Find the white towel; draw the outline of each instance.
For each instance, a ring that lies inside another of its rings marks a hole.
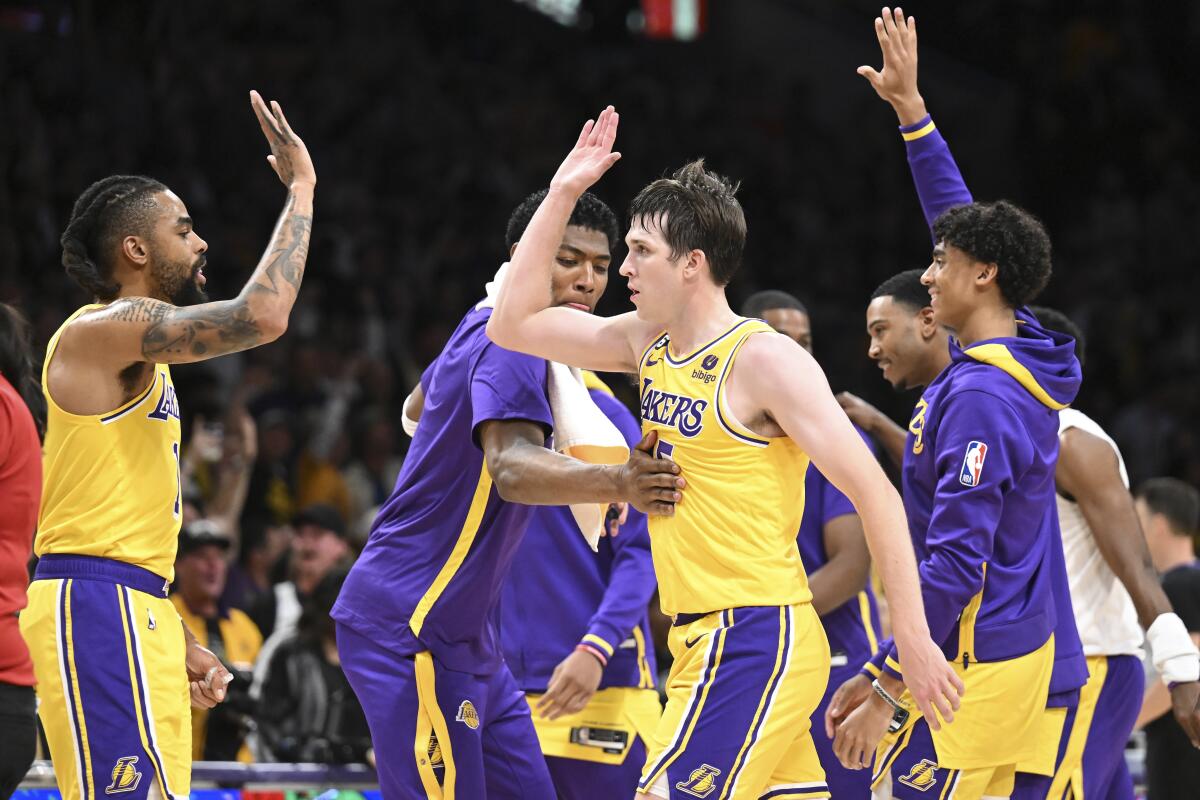
[[[590,395],[582,373],[579,369],[554,362],[548,362],[548,393],[553,423],[552,446],[556,451],[589,463],[607,465],[622,464],[628,459],[630,450],[622,434],[594,402]],[[603,532],[607,508],[605,504],[582,503],[569,505],[580,531],[593,551],[598,550],[598,542]],[[486,286],[486,298],[476,305],[477,309],[492,307],[509,265],[505,262]],[[411,437],[415,432],[418,422],[410,418],[407,399],[403,411],[403,428]]]

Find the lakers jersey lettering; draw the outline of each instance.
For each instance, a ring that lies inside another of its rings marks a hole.
[[[76,311],[49,341],[41,381],[49,412],[44,447],[44,485],[35,550],[39,556],[58,553],[104,557],[143,567],[171,581],[182,512],[179,469],[180,447],[180,405],[167,364],[154,364],[147,384],[133,399],[103,415],[75,415],[57,406],[46,378],[63,330],[80,315],[103,306],[91,305]],[[116,792],[124,788],[114,783]]]
[[[644,433],[657,432],[659,456],[675,459],[688,483],[687,492],[671,517],[650,517],[649,525],[662,608],[666,614],[698,613],[742,606],[788,605],[812,599],[795,540],[803,510],[803,486],[808,457],[787,437],[765,438],[742,424],[729,410],[725,396],[738,351],[752,334],[778,335],[761,320],[742,320],[720,336],[689,355],[673,354],[669,335],[664,334],[644,352],[640,364],[641,413]],[[704,786],[699,777],[693,786]]]
[[[171,418],[180,419],[180,412],[175,388],[171,384],[166,384],[163,388],[158,402],[154,409],[146,416],[150,419],[154,419],[162,421],[166,421]]]
[[[641,413],[642,419],[668,426],[677,430],[687,438],[696,437],[703,429],[703,412],[708,406],[708,401],[680,395],[652,388],[653,378],[643,378]]]

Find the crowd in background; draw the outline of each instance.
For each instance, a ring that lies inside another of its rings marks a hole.
[[[709,34],[697,43],[647,43],[600,18],[590,31],[567,30],[516,4],[484,2],[322,4],[298,13],[290,2],[175,4],[46,2],[27,12],[0,2],[0,299],[20,307],[34,323],[36,351],[85,297],[62,271],[58,238],[73,199],[89,183],[112,172],[146,172],[180,194],[210,246],[207,291],[216,298],[235,295],[256,262],[283,199],[245,96],[251,87],[280,100],[318,166],[317,210],[308,271],[287,335],[271,346],[174,371],[185,421],[187,513],[177,569],[176,604],[224,646],[246,695],[198,724],[198,756],[359,761],[370,747],[364,721],[335,659],[327,613],[345,569],[402,466],[406,442],[398,427],[401,401],[503,258],[503,226],[512,207],[547,180],[582,120],[610,101],[622,111],[621,162],[598,192],[620,210],[641,184],[697,155],[741,181],[750,234],[744,271],[731,288],[734,301],[759,288],[786,288],[808,303],[832,385],[869,398],[901,419],[915,398],[892,396],[865,355],[862,311],[873,286],[899,270],[926,264],[929,243],[891,115],[846,62],[842,82],[806,71],[803,52],[769,52],[727,35],[735,13],[781,14],[830,41],[860,39],[862,60],[871,52],[868,5],[771,2],[710,5]],[[1055,243],[1056,273],[1044,300],[1070,313],[1089,336],[1088,371],[1079,405],[1115,434],[1134,482],[1166,474],[1200,485],[1200,317],[1192,308],[1198,283],[1191,230],[1200,213],[1196,107],[1188,98],[1187,43],[1200,34],[1200,6],[1091,7],[1074,13],[1021,3],[1013,38],[1002,38],[988,23],[1011,3],[959,4],[921,22],[932,111],[979,199],[1009,196],[1045,218]],[[630,307],[618,278],[599,311],[613,313]],[[845,101],[825,110],[815,100],[833,90]]]

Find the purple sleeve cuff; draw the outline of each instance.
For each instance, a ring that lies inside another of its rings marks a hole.
[[[885,661],[890,653],[894,652],[893,640],[890,637],[881,641],[877,650],[861,669],[861,673],[873,679],[879,677],[885,669]]]
[[[886,674],[902,682],[903,682],[903,677],[898,659],[898,651],[893,643],[884,660],[882,671]]]

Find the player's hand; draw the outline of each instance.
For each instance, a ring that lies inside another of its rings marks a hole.
[[[305,144],[290,127],[278,102],[272,100],[269,108],[257,91],[252,90],[250,94],[251,104],[272,152],[266,159],[289,190],[299,185],[315,186],[316,180],[315,169]]]
[[[617,481],[622,495],[632,505],[643,513],[662,516],[674,515],[675,504],[682,500],[682,491],[686,484],[685,479],[679,476],[680,467],[669,459],[655,458],[652,454],[657,441],[657,432],[651,431],[644,436],[631,452],[629,459],[625,464],[617,467]]]
[[[844,767],[853,770],[870,768],[876,748],[886,733],[890,722],[894,714],[892,707],[872,692],[871,696],[857,708],[838,726],[833,745],[835,754]]]
[[[860,673],[841,684],[835,692],[826,708],[825,719],[825,730],[828,738],[833,739],[837,729],[847,716],[856,709],[872,695],[873,691],[870,679],[865,675]]]
[[[198,644],[192,642],[187,645],[185,663],[189,681],[192,707],[211,709],[226,698],[226,686],[235,678],[221,663],[213,653]]]
[[[546,692],[537,703],[536,708],[540,716],[553,720],[565,715],[579,712],[585,707],[597,689],[603,674],[603,667],[595,656],[583,651],[575,651],[555,667]]]
[[[1177,683],[1170,691],[1172,707],[1175,718],[1186,734],[1194,747],[1200,749],[1200,700],[1200,682]]]
[[[626,523],[628,519],[628,514],[629,504],[624,502],[610,504],[607,511],[605,519],[605,524],[602,530],[602,534],[614,537],[618,536],[620,527]]]
[[[881,11],[881,16],[875,19],[875,31],[883,56],[883,66],[880,72],[867,65],[858,67],[857,73],[867,79],[879,96],[893,106],[901,118],[901,124],[912,124],[925,116],[924,102],[919,93],[917,82],[917,35],[915,17],[906,18],[901,8],[891,9],[884,7]]]
[[[941,651],[926,634],[908,637],[902,642],[897,634],[897,645],[905,685],[932,730],[941,730],[941,721],[950,722],[954,720],[954,712],[958,709],[965,686]]]
[[[874,430],[874,425],[881,413],[876,407],[849,392],[841,392],[836,395],[836,400],[853,423],[869,433]]]
[[[612,150],[618,127],[619,115],[610,104],[595,121],[587,120],[574,147],[559,167],[550,184],[550,189],[563,191],[574,197],[579,197],[599,179],[622,155]]]

